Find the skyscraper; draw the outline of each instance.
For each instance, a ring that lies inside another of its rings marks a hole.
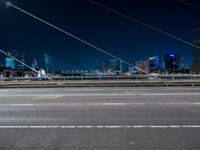
[[[25,63],[25,53],[24,52],[20,52],[19,59],[21,62]],[[18,64],[17,68],[22,70],[26,69],[25,68],[24,64],[18,63]]]
[[[37,59],[33,59],[32,64],[33,65],[31,65],[33,69],[38,70],[39,70]]]
[[[25,63],[25,53],[24,52],[20,52],[16,50],[13,50],[11,53],[12,56],[17,59],[21,61],[22,63],[19,63],[20,62],[14,61],[14,68],[16,69],[23,70],[24,69],[24,65],[22,64],[23,63]]]
[[[101,70],[103,72],[108,72],[109,68],[108,63],[109,62],[106,61],[102,62],[100,71]]]
[[[191,72],[194,73],[200,73],[200,49],[194,48],[192,52],[192,63]],[[194,39],[193,44],[199,46],[200,48],[200,39],[199,40],[195,40]]]
[[[178,73],[180,69],[180,55],[179,53],[175,53],[171,52],[172,53],[165,54],[164,58],[165,64],[165,71],[169,73]]]
[[[9,56],[12,54],[9,52],[8,51],[5,59],[5,66],[6,68],[15,69],[15,62],[13,58]]]
[[[149,61],[147,60],[141,60],[136,62],[136,67],[140,68],[141,70],[137,70],[137,73],[145,73],[141,71],[142,70],[144,70],[145,72],[149,72],[150,71],[149,66]]]
[[[122,74],[129,71],[129,69],[130,65],[127,64],[121,60],[120,60],[119,64],[120,62],[119,67],[120,74],[121,72]],[[125,61],[128,62],[128,60]]]
[[[119,71],[119,69],[118,60],[112,59],[110,61],[110,68],[113,72],[118,71]]]
[[[157,56],[150,57],[148,61],[149,61],[149,71],[152,72],[160,72],[161,68],[161,60],[160,56],[156,55]]]

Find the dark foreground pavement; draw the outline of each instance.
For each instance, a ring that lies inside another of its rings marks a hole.
[[[0,89],[0,150],[12,149],[19,150],[81,150],[163,150],[200,150],[200,88],[189,88],[185,87],[167,88],[153,88],[150,87],[146,88],[66,88],[44,89]]]

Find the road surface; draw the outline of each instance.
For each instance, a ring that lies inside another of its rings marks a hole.
[[[9,150],[13,149],[18,150],[89,150],[182,150],[200,150],[200,88],[180,87],[169,88],[151,87],[145,88],[72,88],[16,89],[0,89],[0,150]]]

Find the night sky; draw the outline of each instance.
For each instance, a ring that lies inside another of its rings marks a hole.
[[[143,59],[156,54],[160,54],[163,58],[164,53],[172,51],[181,53],[182,59],[182,63],[187,66],[191,65],[192,57],[192,47],[178,41],[174,39],[135,23],[120,16],[97,6],[85,0],[61,0],[57,1],[49,0],[12,0],[13,4],[39,17],[97,46],[133,64],[138,60]],[[95,69],[103,61],[111,58],[86,45],[38,21],[12,8],[6,8],[4,4],[0,0],[0,48],[7,51],[16,50],[25,52],[27,61],[29,63],[36,57],[38,61],[42,60],[44,52],[54,56],[59,59],[75,66],[80,69]],[[134,18],[177,36],[191,43],[193,39],[200,38],[200,31],[194,33],[193,29],[200,27],[200,9],[193,8],[182,3],[177,0],[153,0],[149,1],[145,0],[94,0],[97,2],[126,14]],[[187,2],[200,6],[200,1],[194,0],[187,0]]]

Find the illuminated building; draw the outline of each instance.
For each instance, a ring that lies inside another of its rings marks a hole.
[[[119,60],[111,59],[110,62],[110,69],[114,72],[119,70],[118,61]]]
[[[180,54],[178,53],[172,53],[174,52],[166,54],[165,54],[164,58],[165,66],[165,71],[169,73],[178,73],[180,69]]]
[[[140,70],[137,70],[137,73],[143,73],[141,70],[145,71],[145,72],[149,72],[150,70],[149,65],[149,61],[147,60],[141,60],[136,62],[136,67],[142,69]]]
[[[7,52],[5,60],[5,67],[11,69],[15,69],[15,62],[13,58],[9,56],[12,54],[9,52]]]
[[[194,50],[193,48],[192,55],[192,61],[191,72],[194,73],[200,73],[200,49],[195,48]],[[195,40],[194,39],[193,44],[200,47],[200,40]]]
[[[160,56],[156,55],[157,56],[150,57],[148,61],[149,61],[149,71],[152,72],[160,72],[161,68],[161,60]]]
[[[25,53],[24,52],[20,52],[16,50],[13,50],[11,53],[12,56],[22,62],[22,63],[21,63],[20,63],[16,61],[15,62],[15,69],[22,70],[24,70],[24,65],[22,64],[23,63],[25,63]]]
[[[39,69],[37,59],[33,59],[32,64],[33,65],[31,65],[33,69],[38,70]]]

